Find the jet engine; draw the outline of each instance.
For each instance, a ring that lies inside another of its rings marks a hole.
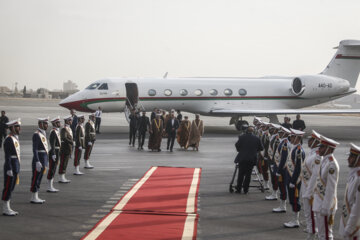
[[[348,92],[349,88],[350,88],[350,84],[347,80],[339,78],[323,75],[302,75],[304,76],[295,77],[292,81],[291,92],[295,95],[304,98],[315,98],[329,97],[339,95]]]

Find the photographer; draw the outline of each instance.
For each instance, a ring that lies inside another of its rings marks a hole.
[[[253,135],[254,129],[253,127],[248,127],[245,134],[239,136],[238,140],[235,146],[238,152],[234,162],[239,165],[239,169],[238,176],[236,191],[240,194],[243,188],[244,193],[247,194],[249,189],[251,174],[253,168],[256,163],[258,153],[263,150],[263,147],[260,140],[257,136]]]

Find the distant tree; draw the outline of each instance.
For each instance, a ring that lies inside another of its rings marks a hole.
[[[23,93],[23,95],[26,95],[26,86],[24,86]]]

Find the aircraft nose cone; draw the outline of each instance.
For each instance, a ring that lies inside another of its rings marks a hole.
[[[91,112],[91,110],[86,107],[86,101],[83,99],[79,97],[81,96],[76,93],[60,101],[59,105],[62,107],[69,109],[69,110],[74,109],[78,111],[85,112]]]
[[[70,110],[70,109],[74,108],[74,102],[72,101],[70,101],[69,97],[66,98],[60,101],[59,105],[62,107],[66,108]]]

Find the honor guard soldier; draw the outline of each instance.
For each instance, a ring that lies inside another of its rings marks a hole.
[[[32,193],[31,197],[30,202],[36,204],[41,204],[45,202],[45,200],[39,198],[38,193],[43,175],[48,165],[48,144],[46,136],[46,131],[48,127],[48,118],[38,118],[38,128],[33,135],[32,140],[33,151],[32,170],[31,186],[30,190]]]
[[[74,175],[83,175],[83,174],[79,169],[80,161],[82,153],[82,151],[85,147],[85,132],[83,124],[84,122],[84,115],[78,115],[78,124],[76,128],[75,141],[74,161],[75,170]]]
[[[14,120],[6,123],[6,124],[10,131],[9,135],[5,138],[4,143],[5,162],[4,163],[4,188],[2,192],[3,210],[3,215],[8,216],[14,216],[19,213],[11,209],[10,204],[11,194],[15,187],[17,183],[18,175],[20,171],[20,145],[18,136],[20,132],[20,127],[21,123],[20,120]]]
[[[316,185],[316,181],[320,167],[321,160],[321,156],[319,156],[318,152],[320,141],[320,134],[313,130],[312,129],[312,133],[308,141],[308,147],[311,149],[307,155],[302,167],[302,181],[301,192],[304,214],[305,219],[306,223],[306,227],[305,231],[308,233],[307,239],[314,239],[317,232],[317,228],[315,222],[315,215],[313,211],[313,206],[314,190]]]
[[[49,140],[50,145],[49,156],[49,168],[47,177],[48,181],[48,187],[47,192],[55,193],[59,191],[59,190],[53,187],[54,176],[55,176],[57,166],[59,162],[60,154],[59,156],[61,143],[60,134],[60,129],[61,125],[60,121],[60,117],[56,117],[50,121],[52,123],[53,127],[53,128],[50,133]]]
[[[261,139],[262,135],[262,130],[261,126],[262,124],[262,120],[260,118],[256,117],[255,117],[253,121],[254,125],[254,132],[253,134]],[[255,163],[257,170],[258,168],[258,173],[261,173],[261,169],[259,169],[258,162],[259,162],[257,158],[256,163],[256,165]],[[261,181],[261,174],[259,174],[258,177],[253,179],[253,181]],[[255,174],[255,170],[254,168],[252,173]],[[259,155],[260,157],[260,154]]]
[[[277,151],[280,141],[279,133],[278,132],[281,127],[280,125],[271,123],[269,130],[269,132],[271,135],[268,152],[269,156],[269,164],[270,174],[272,186],[272,191],[271,195],[265,197],[266,200],[277,200],[278,198],[278,183],[276,174],[278,165],[278,163],[275,159],[275,155]]]
[[[260,138],[262,137],[262,130],[261,126],[262,124],[262,120],[260,119],[258,119],[256,124],[255,127],[255,135]]]
[[[261,122],[261,119],[257,117],[254,117],[253,121],[254,129],[254,135],[258,136],[256,135],[259,135],[257,133],[258,129],[257,128],[258,126],[257,125],[260,120]]]
[[[270,141],[270,136],[269,131],[270,123],[266,122],[262,122],[261,128],[262,130],[262,134],[261,141],[264,148],[265,149],[261,152],[262,154],[262,158],[259,159],[258,163],[258,167],[259,171],[263,177],[264,183],[264,188],[265,190],[269,190],[269,165],[268,167],[269,161],[269,155],[268,153]]]
[[[360,240],[360,160],[359,162],[360,154],[360,147],[355,145],[351,143],[350,152],[348,159],[348,165],[350,169],[349,175],[345,192],[344,200],[344,204],[342,208],[342,216],[340,221],[339,232],[342,237],[347,240]]]
[[[294,213],[294,219],[284,224],[285,227],[290,228],[295,228],[299,227],[299,214],[301,209],[301,205],[299,200],[301,185],[301,176],[300,178],[301,173],[302,163],[305,158],[305,153],[301,145],[301,141],[303,136],[305,132],[293,129],[289,129],[292,133],[291,137],[292,139],[292,149],[288,157],[286,165],[286,184],[289,198],[292,209]]]
[[[60,159],[59,174],[60,180],[59,178],[59,183],[68,183],[71,181],[67,179],[66,180],[65,175],[66,171],[68,162],[72,152],[73,144],[73,133],[71,127],[72,121],[72,117],[70,116],[66,116],[68,117],[64,117],[64,124],[65,126],[61,129],[60,134],[61,143],[60,152]]]
[[[292,133],[287,129],[281,126],[279,133],[281,139],[275,156],[275,160],[276,164],[278,161],[276,175],[278,179],[278,183],[280,192],[280,205],[278,208],[274,208],[273,211],[275,213],[282,213],[286,212],[287,188],[286,190],[285,176],[286,172],[285,167],[287,166],[285,165],[288,157],[288,153],[290,152],[290,143],[288,139],[288,136]]]
[[[89,169],[95,168],[89,163],[89,159],[96,139],[95,122],[95,114],[93,113],[89,115],[89,119],[87,123],[85,125],[85,143],[86,147],[84,155],[85,164],[84,168]]]
[[[318,236],[320,240],[325,239],[333,239],[332,228],[333,226],[335,213],[337,209],[337,186],[339,175],[339,166],[336,159],[333,155],[335,149],[339,143],[331,139],[321,136],[321,143],[319,147],[319,155],[323,157],[321,163],[314,196],[313,209],[315,213],[316,217],[316,225],[318,228]]]

